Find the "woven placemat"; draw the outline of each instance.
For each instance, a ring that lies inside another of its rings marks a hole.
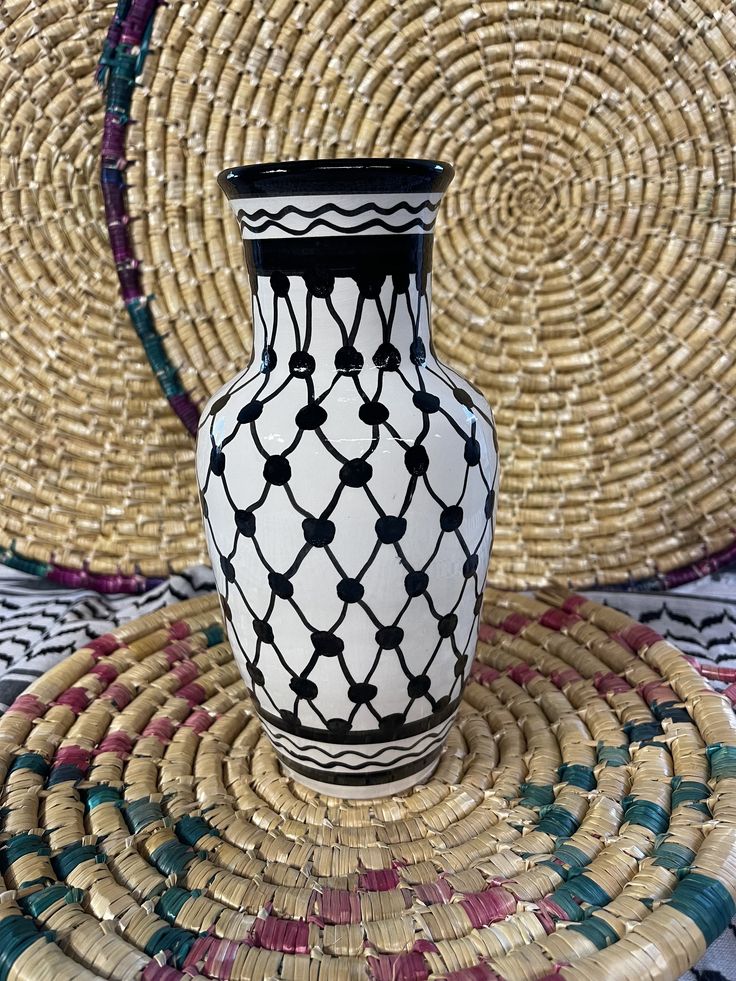
[[[151,585],[151,579],[204,560],[205,553],[197,509],[191,441],[169,410],[117,294],[115,267],[110,258],[98,172],[104,105],[93,78],[102,40],[116,5],[85,2],[22,2],[4,7],[0,25],[0,91],[3,95],[0,116],[0,401],[0,558],[28,571],[51,575],[59,583],[117,591],[137,591]]]
[[[541,0],[440,4],[433,0],[360,0],[347,4],[229,1],[226,5],[170,3],[156,12],[141,86],[133,98],[127,153],[137,163],[129,210],[142,219],[131,229],[145,292],[156,293],[150,311],[166,351],[168,367],[199,406],[250,356],[250,308],[239,234],[213,178],[223,167],[265,160],[343,156],[410,156],[450,160],[458,171],[437,222],[434,303],[436,349],[484,390],[497,414],[503,472],[492,576],[500,586],[539,585],[555,577],[581,584],[646,578],[727,550],[736,536],[736,289],[734,282],[736,95],[732,60],[736,37],[736,13],[732,3],[700,0],[685,3]],[[143,39],[153,0],[131,0],[124,37]]]
[[[729,698],[712,690],[693,664],[650,629],[578,595],[550,590],[536,599],[488,591],[475,667],[456,726],[432,782],[405,796],[357,804],[320,797],[283,778],[255,717],[222,632],[214,595],[160,610],[92,642],[36,681],[0,720],[1,810],[0,972],[16,981],[105,978],[162,981],[198,977],[260,981],[426,981],[430,976],[458,981],[560,981],[674,979],[687,969],[729,922],[736,900],[736,723]]]

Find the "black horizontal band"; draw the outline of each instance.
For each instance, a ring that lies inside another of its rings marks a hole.
[[[258,708],[259,714],[272,727],[303,738],[325,743],[341,745],[357,745],[390,742],[426,732],[437,726],[455,713],[460,703],[460,695],[440,710],[413,722],[407,723],[396,730],[389,732],[379,729],[349,731],[343,734],[333,734],[326,729],[303,726],[284,719],[267,711],[260,704]]]
[[[247,268],[259,276],[279,272],[289,275],[303,275],[316,272],[341,277],[348,277],[421,273],[427,277],[432,267],[432,254],[433,236],[429,234],[396,234],[388,232],[382,235],[352,235],[322,236],[248,239],[243,242]]]

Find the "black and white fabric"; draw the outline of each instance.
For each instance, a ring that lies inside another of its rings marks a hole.
[[[105,633],[126,622],[168,605],[214,589],[212,571],[201,566],[175,576],[141,597],[103,596],[84,590],[67,590],[41,583],[37,579],[0,567],[0,711],[4,710],[29,683],[88,640]],[[624,612],[655,629],[684,652],[729,667],[736,667],[736,568],[667,593],[629,593],[598,591],[590,596]],[[736,921],[711,946],[696,967],[684,975],[682,981],[736,981]]]

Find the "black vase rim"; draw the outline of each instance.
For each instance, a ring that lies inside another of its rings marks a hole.
[[[454,177],[454,169],[449,162],[427,159],[378,157],[374,158],[337,158],[284,161],[242,165],[223,170],[218,176],[218,184],[229,199],[319,194],[439,193],[446,189]]]

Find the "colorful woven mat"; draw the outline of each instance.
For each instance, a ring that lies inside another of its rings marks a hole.
[[[450,160],[458,172],[437,218],[434,285],[434,337],[438,353],[484,390],[496,414],[503,467],[492,575],[495,584],[515,588],[543,585],[552,578],[581,585],[645,579],[712,557],[706,571],[736,558],[736,372],[732,350],[736,336],[734,146],[736,142],[736,9],[729,1],[594,0],[455,0],[359,0],[347,3],[233,0],[221,4],[121,0],[102,51],[108,82],[103,174],[113,250],[127,307],[171,404],[192,431],[199,406],[249,361],[251,308],[238,231],[214,179],[218,170],[239,164],[314,157],[407,156]],[[126,227],[125,212],[140,219]]]
[[[31,685],[0,720],[1,818],[0,974],[19,981],[105,978],[158,981],[191,978],[310,981],[426,981],[430,976],[459,981],[504,981],[676,978],[696,960],[730,920],[736,905],[736,723],[728,695],[715,694],[695,665],[649,628],[581,596],[550,590],[535,599],[488,590],[475,668],[457,724],[432,782],[400,798],[353,804],[318,796],[283,778],[251,708],[224,637],[214,596],[203,596],[151,614],[88,643]]]

